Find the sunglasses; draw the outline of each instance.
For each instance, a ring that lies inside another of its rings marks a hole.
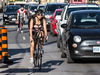
[[[43,14],[36,14],[39,16],[43,16]]]

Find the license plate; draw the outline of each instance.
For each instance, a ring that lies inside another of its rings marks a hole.
[[[16,19],[12,19],[12,21],[16,21]]]
[[[93,47],[93,53],[100,53],[100,47]]]

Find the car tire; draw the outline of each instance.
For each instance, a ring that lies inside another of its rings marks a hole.
[[[60,48],[60,37],[59,39],[57,35],[57,47]]]
[[[69,49],[67,45],[67,63],[74,63],[74,59],[73,61],[71,57],[70,56],[70,52],[69,54],[68,50]]]
[[[7,22],[3,21],[3,25],[6,25],[6,23]]]

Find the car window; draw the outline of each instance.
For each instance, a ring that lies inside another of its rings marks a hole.
[[[61,20],[63,20],[63,16],[66,8],[65,7],[61,13]]]
[[[72,23],[74,24],[72,24],[75,29],[75,26],[84,27],[88,27],[89,28],[97,26],[100,27],[100,13],[81,13],[83,14],[78,15],[80,14],[75,14],[73,18],[73,19]]]
[[[7,7],[5,8],[5,12],[10,12],[8,13],[13,12],[11,13],[16,12],[17,12],[17,10],[21,7],[16,7],[18,6],[14,7]]]
[[[35,7],[31,7],[30,10],[38,9],[37,8],[37,6],[33,6]]]
[[[28,9],[28,6],[30,5],[25,5],[25,9]]]
[[[61,12],[63,11],[57,11],[56,13],[56,17],[58,15],[61,15]]]
[[[78,10],[100,10],[100,8],[98,7],[87,7],[89,8],[85,7],[80,7],[78,8],[68,8],[67,13],[66,11],[65,19],[67,20],[69,16],[70,12]]]
[[[38,6],[40,7],[38,8],[43,10],[44,8],[44,6]]]
[[[46,13],[52,13],[57,9],[65,8],[63,7],[66,5],[47,5],[46,9]]]

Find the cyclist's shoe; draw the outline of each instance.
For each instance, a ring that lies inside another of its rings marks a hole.
[[[30,63],[33,64],[33,58],[30,58]]]
[[[23,33],[22,29],[20,33]]]

